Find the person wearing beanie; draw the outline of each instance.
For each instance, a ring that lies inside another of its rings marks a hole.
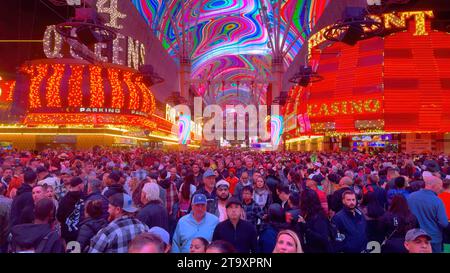
[[[160,199],[160,189],[157,183],[147,183],[142,187],[141,197],[141,201],[145,206],[139,211],[137,215],[137,219],[148,226],[150,228],[157,226],[167,230],[169,225],[168,220],[168,213],[166,208]]]
[[[56,216],[58,221],[61,223],[61,236],[66,242],[75,241],[77,240],[79,229],[80,224],[83,219],[84,203],[84,199],[82,190],[84,189],[84,185],[83,181],[80,177],[76,176],[70,180],[69,192],[60,200]]]

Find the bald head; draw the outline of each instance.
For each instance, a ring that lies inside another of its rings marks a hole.
[[[342,177],[339,183],[340,186],[343,187],[347,187],[345,186],[349,187],[353,185],[353,181],[350,177],[346,176]]]
[[[435,176],[425,176],[424,179],[425,185],[425,189],[431,190],[438,194],[442,191],[443,185],[443,181],[439,178]]]

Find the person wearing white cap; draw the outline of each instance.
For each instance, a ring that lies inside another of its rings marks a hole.
[[[218,199],[217,206],[216,216],[220,217],[219,218],[220,223],[221,222],[227,219],[226,207],[227,201],[230,197],[229,187],[230,185],[227,181],[223,180],[219,180],[216,184],[216,194]]]
[[[133,217],[133,215],[138,209],[133,205],[131,197],[127,194],[123,193],[116,193],[109,198],[109,219],[110,223],[104,228],[99,231],[91,240],[89,251],[89,253],[127,253],[129,244],[137,235],[149,231],[149,228],[139,220]]]
[[[141,198],[141,202],[145,205],[138,213],[136,217],[138,219],[145,224],[150,228],[157,226],[161,227],[168,230],[168,213],[166,208],[163,204],[159,197],[160,195],[160,189],[158,184],[154,183],[147,183],[142,187]]]

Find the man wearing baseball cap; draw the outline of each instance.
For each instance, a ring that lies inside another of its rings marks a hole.
[[[228,242],[232,244],[236,249],[240,253],[255,253],[257,246],[257,232],[255,226],[251,223],[245,220],[241,219],[243,213],[242,206],[242,202],[236,197],[232,197],[227,200],[226,207],[226,211],[228,219],[218,224],[214,231],[213,237],[213,241],[219,240],[223,240]]]
[[[406,233],[404,245],[406,249],[407,249],[409,253],[432,253],[432,247],[430,242],[432,238],[423,230],[421,229],[416,228],[410,230]]]
[[[177,225],[173,236],[172,247],[172,253],[189,253],[192,240],[197,237],[202,237],[211,242],[213,236],[213,232],[219,221],[217,217],[207,211],[207,199],[205,195],[200,193],[193,194],[191,205],[192,209],[190,213],[180,218]]]
[[[207,212],[217,215],[217,199],[215,183],[216,184],[215,176],[214,172],[210,169],[209,168],[204,172],[203,176],[203,180],[204,186],[197,190],[194,194],[204,194],[207,200]]]
[[[89,253],[127,253],[129,244],[137,235],[149,231],[148,227],[140,221],[134,217],[134,214],[138,209],[133,205],[131,197],[127,194],[123,193],[116,193],[109,198],[109,206],[108,210],[110,223],[106,227],[101,230],[92,238]]]

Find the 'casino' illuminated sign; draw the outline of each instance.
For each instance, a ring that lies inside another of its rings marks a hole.
[[[327,103],[315,104],[307,104],[307,113],[309,118],[316,117],[327,117],[341,115],[366,114],[378,113],[381,109],[380,100],[376,99],[368,99],[364,100],[359,100],[339,101]]]
[[[399,30],[406,29],[408,25],[407,26],[407,22],[415,24],[415,29],[414,36],[421,36],[428,35],[426,28],[426,18],[434,18],[434,13],[430,10],[426,11],[413,11],[393,13],[387,13],[380,16],[376,15],[369,15],[372,19],[383,24],[386,30]],[[327,41],[324,35],[327,30],[333,26],[327,26],[316,33],[312,35],[308,41],[308,52],[311,57],[312,49],[322,44]],[[370,31],[370,29],[366,28],[365,31]]]
[[[95,59],[98,61],[128,66],[137,70],[140,66],[145,64],[145,45],[141,42],[130,37],[127,37],[117,32],[117,37],[112,42],[112,48],[108,48],[107,43],[98,43],[94,45],[93,52],[95,55]],[[43,39],[43,48],[45,56],[51,59],[64,57],[63,50],[63,46],[66,42],[63,38],[57,31],[55,25],[51,25],[46,28]],[[109,16],[105,25],[116,30],[116,31],[122,29],[123,25],[118,21],[124,19],[128,16],[118,10],[118,0],[98,0],[96,4],[97,12],[100,14],[105,14]],[[68,43],[70,56],[73,58],[82,60],[83,58],[77,54],[73,44]],[[112,51],[111,57],[109,57],[104,53],[108,50]],[[72,31],[77,31],[74,27]],[[107,2],[109,2],[109,6],[107,6]]]

